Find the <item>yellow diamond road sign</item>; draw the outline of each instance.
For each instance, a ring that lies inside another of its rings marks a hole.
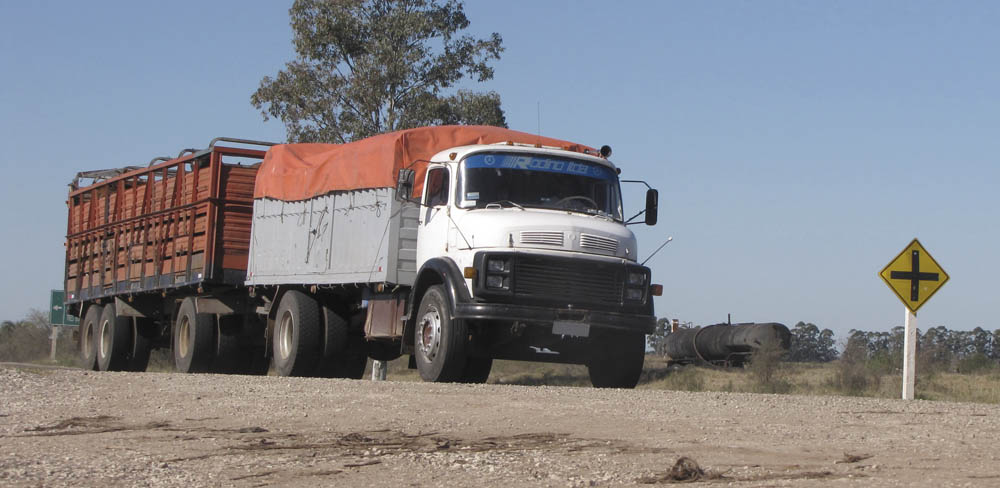
[[[949,279],[948,275],[923,247],[918,240],[915,239],[879,273],[881,277],[910,310],[914,313],[940,289]]]

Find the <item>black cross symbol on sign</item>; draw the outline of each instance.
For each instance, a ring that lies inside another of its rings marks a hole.
[[[898,271],[893,271],[889,274],[891,279],[911,280],[911,296],[910,300],[915,302],[919,300],[918,296],[919,284],[920,281],[939,281],[939,273],[932,273],[920,272],[919,265],[919,250],[912,250],[912,270],[908,272]]]

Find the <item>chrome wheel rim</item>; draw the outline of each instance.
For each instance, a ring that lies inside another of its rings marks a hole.
[[[441,327],[441,317],[439,311],[431,306],[421,319],[417,333],[417,346],[422,355],[430,362],[434,360],[440,349]]]
[[[282,317],[279,324],[277,345],[278,343],[279,354],[282,359],[286,359],[290,356],[292,349],[294,326],[292,312],[286,312]]]
[[[189,317],[184,315],[179,326],[178,341],[178,349],[182,358],[188,356],[190,343],[190,331],[191,327]]]

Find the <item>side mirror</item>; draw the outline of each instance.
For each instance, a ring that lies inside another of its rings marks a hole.
[[[415,176],[415,171],[411,169],[400,169],[398,173],[395,198],[400,201],[407,201],[411,199]]]
[[[648,189],[646,193],[645,220],[645,224],[651,226],[657,224],[658,214],[658,191],[654,189]]]

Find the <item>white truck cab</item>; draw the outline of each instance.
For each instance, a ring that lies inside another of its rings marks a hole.
[[[634,233],[626,227],[617,168],[607,158],[559,149],[519,144],[502,143],[456,147],[436,154],[428,165],[420,201],[416,260],[419,273],[412,297],[422,305],[410,316],[414,329],[414,353],[422,375],[428,364],[440,359],[445,325],[440,307],[423,307],[421,279],[432,269],[447,277],[441,285],[447,293],[448,322],[463,322],[462,333],[474,338],[465,351],[472,363],[500,358],[582,363],[590,365],[595,386],[633,386],[640,375],[645,346],[644,336],[655,325],[649,269],[637,264],[637,245]],[[655,190],[647,211],[647,223],[656,223]],[[403,173],[397,195],[409,194],[408,174]]]

